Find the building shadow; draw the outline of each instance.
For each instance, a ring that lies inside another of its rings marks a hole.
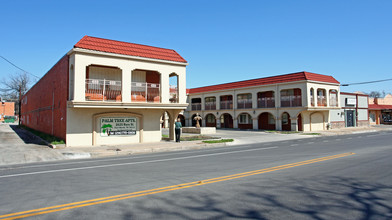
[[[11,129],[19,136],[19,138],[23,140],[25,144],[31,144],[42,145],[46,145],[46,143],[40,138],[28,131],[24,129],[17,125],[10,125]]]

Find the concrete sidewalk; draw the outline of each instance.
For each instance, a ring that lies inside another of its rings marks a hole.
[[[357,127],[349,128],[335,129],[324,131],[318,131],[316,135],[303,135],[303,133],[288,133],[288,134],[277,132],[253,131],[217,129],[217,133],[211,136],[227,139],[227,138],[234,139],[234,142],[210,144],[204,143],[200,140],[196,141],[183,141],[179,143],[172,141],[162,141],[158,143],[148,143],[127,145],[71,147],[59,146],[55,149],[50,148],[42,144],[40,139],[28,132],[13,125],[0,124],[0,165],[27,163],[34,162],[73,159],[104,157],[110,156],[142,154],[160,152],[188,150],[229,146],[238,145],[291,140],[305,138],[309,138],[326,135],[328,136],[335,135],[340,135],[371,132],[376,132],[392,130],[392,126],[376,126],[356,128]],[[196,134],[185,134],[181,136],[191,136]]]

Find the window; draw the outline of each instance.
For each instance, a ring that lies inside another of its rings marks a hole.
[[[275,120],[272,114],[268,114],[268,124],[275,124]]]
[[[215,117],[213,115],[209,114],[209,116],[208,114],[206,118],[207,122],[208,123],[215,123]]]
[[[311,98],[310,103],[311,101],[311,106],[315,106],[314,97],[314,90],[312,87],[310,90],[310,100]]]
[[[239,116],[239,124],[250,124],[252,123],[252,119],[250,115],[245,113],[241,114]]]
[[[287,125],[289,120],[289,116],[288,113],[283,113],[282,118],[282,124]]]

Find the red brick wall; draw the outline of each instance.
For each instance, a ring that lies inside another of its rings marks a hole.
[[[1,117],[0,122],[3,121],[4,121],[4,116],[14,116],[15,114],[15,103],[13,102],[0,102],[0,113]]]
[[[58,137],[65,140],[66,136],[66,112],[68,96],[68,74],[69,58],[66,54],[23,96],[21,110],[21,123],[26,126],[39,131]]]

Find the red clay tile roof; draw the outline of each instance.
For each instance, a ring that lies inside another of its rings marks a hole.
[[[243,81],[228,83],[208,86],[189,89],[189,94],[196,93],[223,90],[247,87],[260,85],[264,85],[282,83],[289,82],[306,80],[322,82],[333,83],[340,84],[336,79],[331,76],[324,75],[313,73],[303,71],[303,72],[294,73],[263,78],[247,80]]]
[[[383,105],[373,104],[369,104],[368,107],[369,110],[379,110],[388,109],[392,109],[392,105]]]
[[[182,57],[174,50],[155,47],[137,44],[118,41],[87,36],[84,36],[78,43],[74,45],[74,48],[80,48],[110,53],[126,55],[148,58],[178,62],[187,63],[187,61]]]

